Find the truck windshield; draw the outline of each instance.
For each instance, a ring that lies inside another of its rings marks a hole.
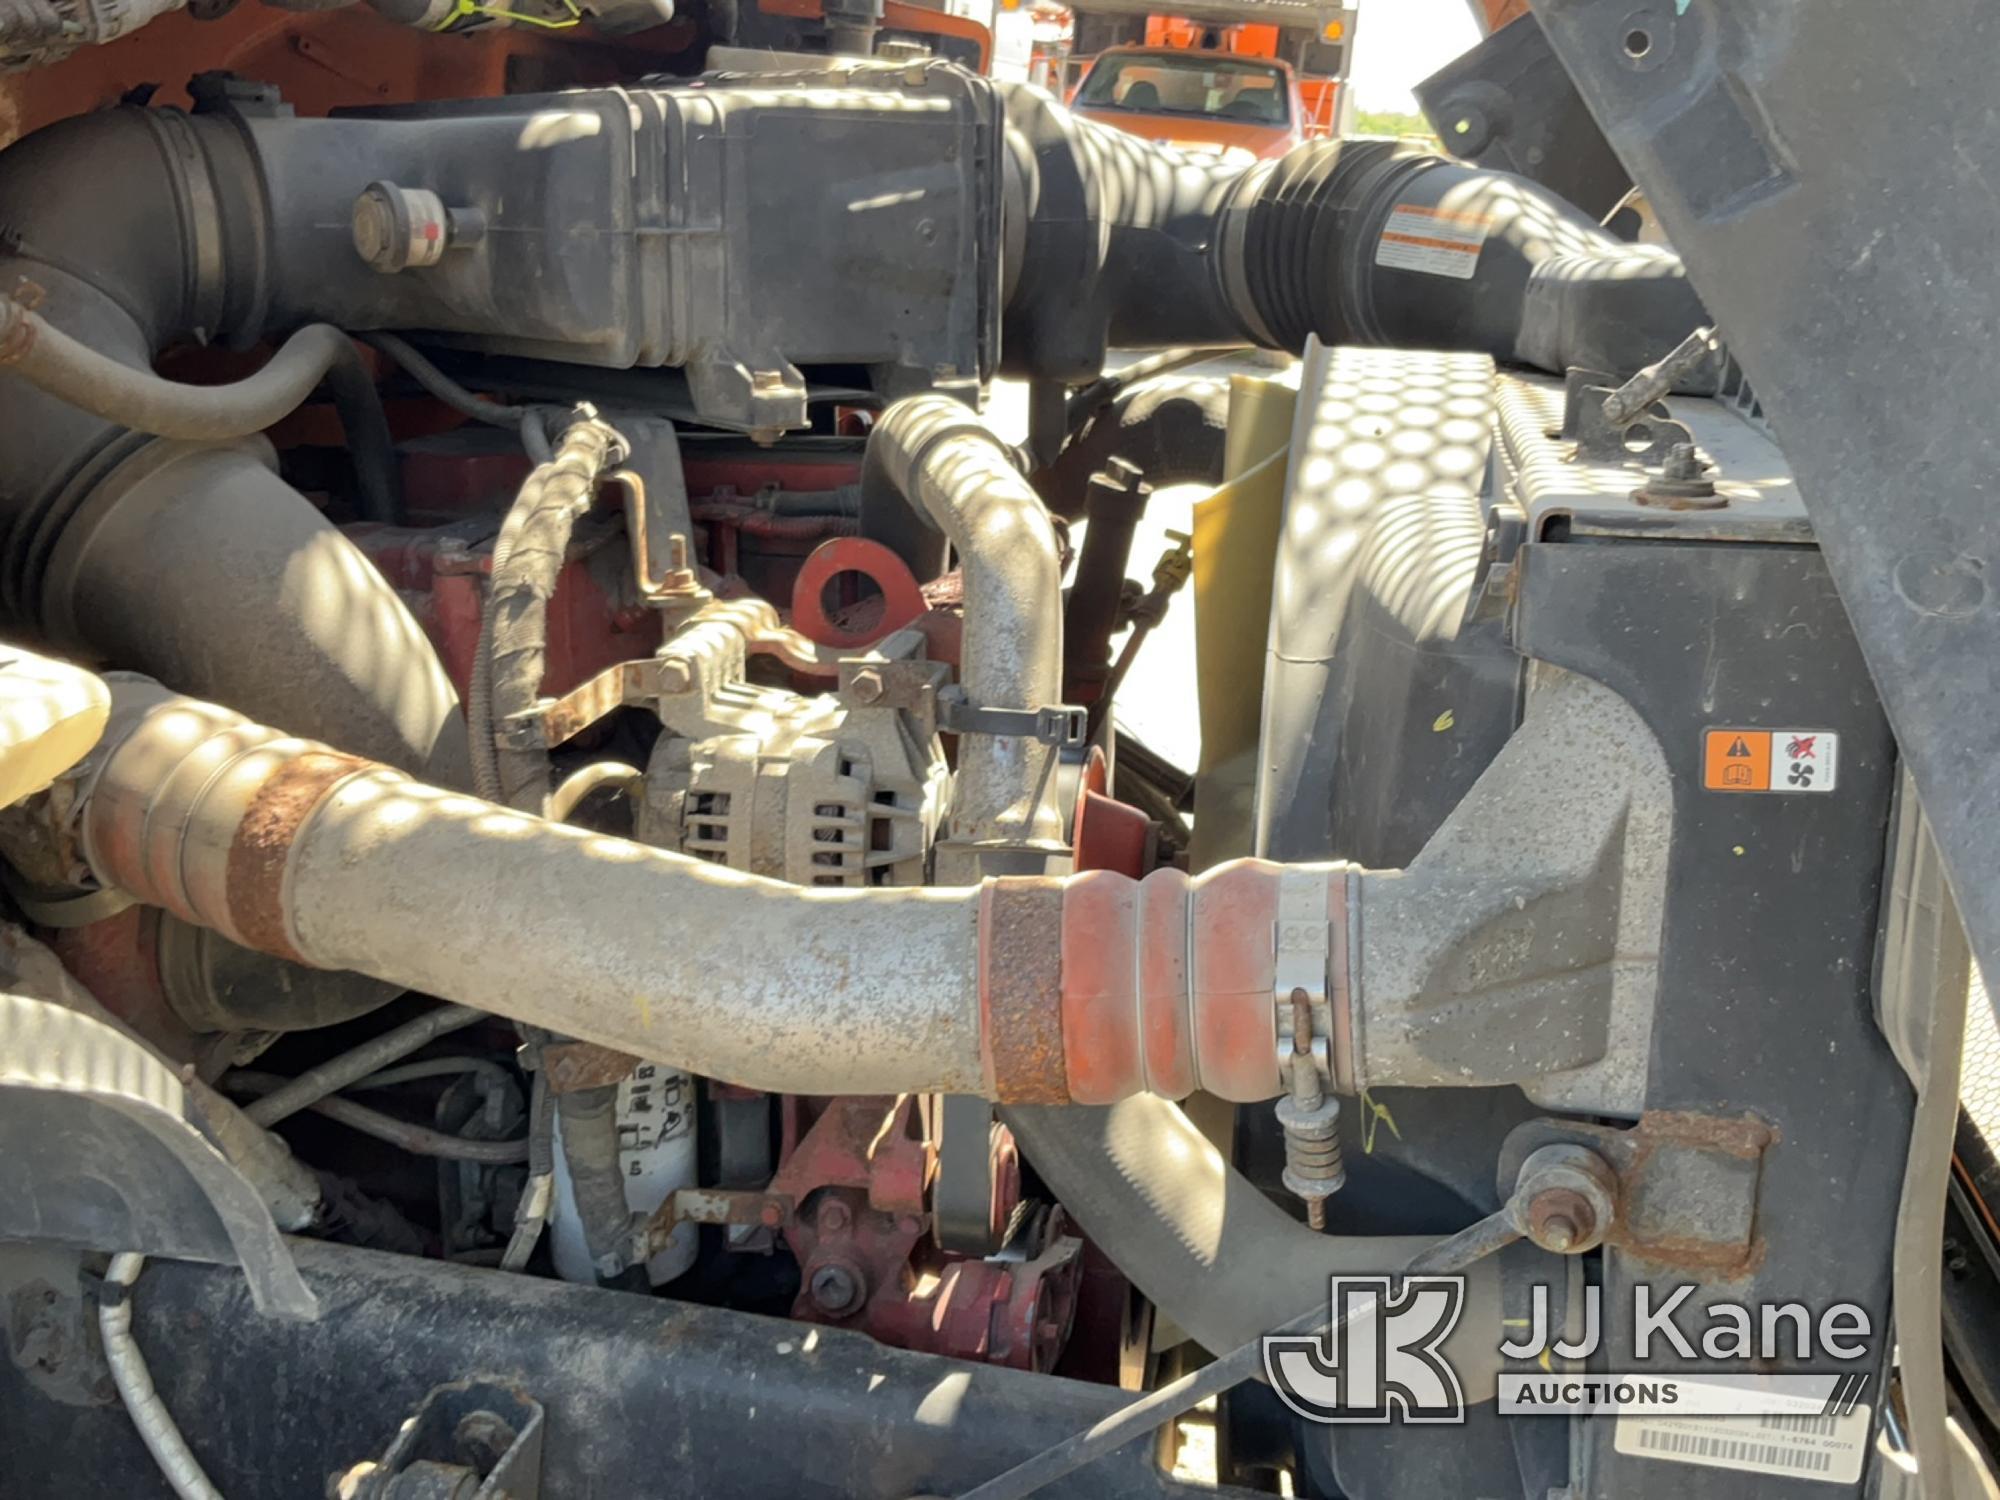
[[[1074,101],[1081,107],[1197,116],[1256,124],[1283,125],[1289,122],[1289,101],[1283,71],[1268,65],[1221,59],[1210,53],[1191,53],[1185,56],[1145,54],[1103,56],[1096,62]]]

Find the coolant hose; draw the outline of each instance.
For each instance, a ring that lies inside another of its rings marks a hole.
[[[372,377],[346,334],[328,324],[311,324],[292,334],[257,372],[229,384],[199,385],[170,380],[94,350],[14,299],[0,297],[0,371],[12,372],[54,397],[112,423],[155,436],[197,442],[226,441],[263,431],[295,412],[324,381],[341,417],[355,467],[362,518],[386,524],[401,524],[399,483],[389,430]]]
[[[884,510],[948,538],[963,567],[966,623],[959,681],[974,707],[1033,711],[1061,701],[1060,557],[1052,523],[1040,498],[1021,473],[1016,453],[969,407],[944,395],[910,396],[887,407],[869,434],[862,481],[863,527],[882,519]],[[1053,793],[1054,748],[1028,735],[961,734],[947,843],[972,856],[1061,849],[1064,831]]]
[[[112,422],[154,435],[192,441],[220,441],[264,430],[291,414],[304,402],[336,363],[358,358],[343,332],[326,324],[309,324],[289,337],[258,372],[224,385],[196,385],[166,379],[95,352],[13,299],[0,299],[0,366],[70,403]]]

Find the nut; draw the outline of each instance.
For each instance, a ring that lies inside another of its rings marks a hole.
[[[1565,1143],[1548,1145],[1534,1152],[1522,1166],[1508,1207],[1516,1229],[1533,1244],[1552,1253],[1570,1255],[1582,1254],[1601,1244],[1614,1226],[1617,1185],[1616,1175],[1604,1160],[1585,1147]]]

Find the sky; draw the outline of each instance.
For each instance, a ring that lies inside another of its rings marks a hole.
[[[1465,0],[1361,0],[1355,30],[1355,51],[1350,73],[1358,106],[1366,110],[1417,112],[1411,87],[1480,39]]]

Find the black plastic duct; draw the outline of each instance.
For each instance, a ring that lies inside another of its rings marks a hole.
[[[182,689],[297,725],[301,732],[453,785],[467,778],[466,740],[452,690],[422,632],[386,581],[322,514],[276,474],[275,456],[262,439],[216,444],[162,441],[129,431],[18,380],[3,381],[0,403],[0,614],[7,627],[62,650],[149,674]],[[225,120],[196,120],[168,111],[116,110],[72,118],[0,153],[0,287],[33,300],[47,322],[105,356],[147,371],[155,350],[174,340],[257,336],[264,263],[254,231],[264,220],[242,135]],[[360,976],[309,971],[236,948],[164,917],[162,977],[179,1008],[228,1026],[239,995],[257,1003],[238,1023],[270,1025],[269,994],[285,994],[298,1021],[323,1024],[369,1010],[394,991]]]
[[[1198,157],[1080,119],[1034,89],[1007,88],[1010,293],[1003,325],[1003,370],[1034,377],[1082,380],[1098,373],[1106,350],[1247,342],[1299,351],[1310,333],[1324,341],[1467,350],[1558,373],[1574,365],[1623,375],[1657,359],[1708,319],[1675,254],[1619,241],[1570,204],[1527,178],[1475,168],[1385,141],[1310,142],[1275,161],[1243,164]]]

